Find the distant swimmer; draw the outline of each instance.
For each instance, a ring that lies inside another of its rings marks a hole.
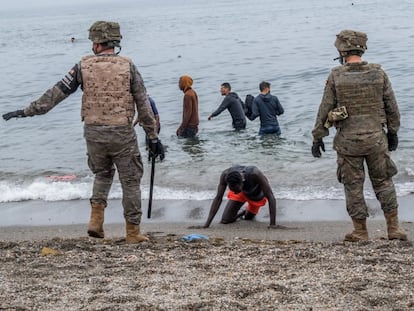
[[[224,170],[221,175],[216,194],[211,206],[208,218],[203,228],[208,228],[216,214],[222,202],[223,196],[228,185],[229,188],[228,195],[228,202],[223,213],[221,223],[226,224],[232,223],[241,217],[245,220],[253,220],[259,211],[260,208],[268,202],[269,207],[270,221],[269,228],[277,228],[276,223],[276,200],[268,180],[264,174],[256,166],[246,166],[236,165]],[[239,212],[240,208],[247,202],[248,204],[245,210]]]
[[[75,37],[72,37],[71,40],[72,43],[76,42],[75,41]]]

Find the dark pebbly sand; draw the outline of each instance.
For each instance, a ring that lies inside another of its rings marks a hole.
[[[368,221],[370,241],[357,243],[342,242],[343,235],[351,230],[351,221],[297,222],[280,222],[280,229],[267,229],[267,222],[240,221],[234,224],[222,225],[215,222],[210,229],[188,229],[189,223],[142,223],[143,231],[150,237],[150,241],[135,245],[124,244],[124,224],[105,224],[106,239],[95,239],[86,237],[86,224],[50,226],[0,226],[0,310],[414,310],[414,277],[413,258],[414,250],[412,241],[386,241],[385,221],[377,219]],[[181,240],[185,236],[193,233],[205,235],[209,238],[188,242]],[[402,226],[410,236],[414,237],[414,225],[409,221],[403,221]]]

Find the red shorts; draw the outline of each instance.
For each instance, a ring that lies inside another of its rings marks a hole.
[[[248,205],[246,209],[246,210],[255,215],[259,212],[259,209],[267,203],[267,201],[266,197],[265,197],[259,201],[254,201],[247,198],[243,192],[241,192],[237,194],[230,190],[229,189],[227,197],[230,200],[244,203],[248,201]]]

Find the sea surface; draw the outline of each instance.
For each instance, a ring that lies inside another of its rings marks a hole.
[[[132,58],[142,75],[148,92],[154,99],[160,113],[162,142],[167,148],[166,160],[156,163],[154,200],[208,200],[214,197],[221,172],[233,164],[256,165],[266,174],[278,199],[305,200],[344,199],[343,189],[336,179],[336,154],[332,148],[333,129],[325,140],[326,151],[320,159],[313,158],[310,151],[312,142],[311,133],[328,74],[337,63],[332,60],[338,55],[334,46],[335,36],[340,30],[348,28],[367,32],[369,40],[365,60],[382,65],[391,79],[401,112],[400,145],[392,156],[400,171],[394,179],[399,197],[414,193],[414,108],[414,62],[411,54],[414,49],[414,1],[370,0],[363,1],[325,0],[258,1],[238,0],[175,0],[85,1],[73,5],[38,0],[35,4],[1,8],[0,14],[0,113],[22,109],[61,79],[82,56],[91,53],[91,43],[88,39],[88,27],[97,20],[119,21],[123,35],[121,55]],[[0,122],[0,208],[12,202],[32,200],[61,201],[88,199],[91,195],[93,176],[88,167],[80,110],[82,91],[78,91],[45,115]],[[258,95],[258,84],[265,79],[272,84],[272,93],[278,97],[286,112],[279,118],[282,134],[280,138],[258,136],[259,120],[249,121],[245,131],[237,133],[232,130],[230,114],[226,111],[209,122],[206,117],[221,103],[220,84],[228,81],[243,100],[247,94]],[[199,137],[195,140],[179,139],[174,135],[182,117],[182,93],[178,87],[178,78],[184,74],[192,75],[199,98],[200,127]],[[145,161],[145,172],[142,182],[142,198],[148,198],[150,165]],[[122,198],[120,183],[116,179],[110,194],[111,199]],[[145,160],[147,156],[144,146],[144,131],[137,127],[139,144]],[[368,198],[375,198],[368,181],[365,190]],[[77,38],[72,44],[71,37]]]

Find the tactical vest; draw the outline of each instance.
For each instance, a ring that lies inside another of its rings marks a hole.
[[[130,59],[123,57],[122,56],[88,56],[81,59],[81,67],[83,90],[81,116],[86,125],[107,125],[114,126],[131,124],[135,113],[134,102],[130,88],[131,79],[130,66]]]
[[[337,151],[346,154],[354,155],[367,154],[376,146],[383,143],[384,137],[383,128],[386,123],[386,117],[383,99],[384,75],[382,70],[379,65],[363,62],[337,67],[332,71],[336,94],[337,103],[337,107],[345,106],[348,114],[348,118],[334,123],[338,130],[334,142],[334,146]]]

